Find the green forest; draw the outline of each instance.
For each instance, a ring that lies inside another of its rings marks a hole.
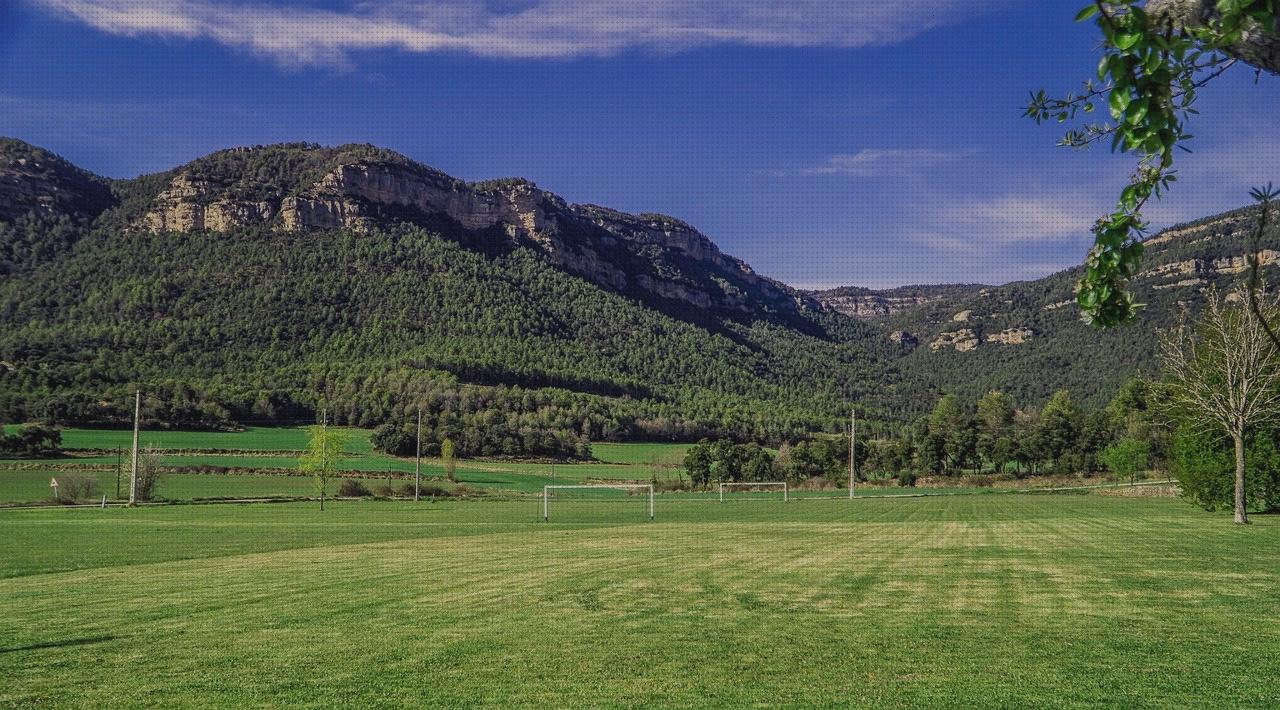
[[[1123,328],[1101,331],[1082,325],[1070,301],[1075,271],[997,287],[927,287],[902,291],[939,297],[881,318],[857,319],[820,305],[820,297],[765,280],[749,283],[722,262],[693,260],[638,236],[592,226],[611,220],[631,228],[691,229],[676,220],[651,214],[637,217],[544,197],[543,208],[557,212],[566,244],[590,243],[619,269],[697,288],[721,289],[725,298],[704,309],[631,286],[617,289],[568,271],[540,243],[470,230],[439,216],[369,204],[373,228],[288,231],[271,221],[226,229],[152,232],[137,225],[177,175],[209,188],[209,199],[275,200],[300,193],[343,160],[390,166],[455,189],[480,193],[529,187],[520,180],[468,185],[372,145],[325,149],[302,143],[218,152],[172,171],[123,181],[97,178],[36,147],[10,139],[0,143],[0,168],[39,163],[44,173],[22,176],[34,185],[55,185],[58,198],[0,214],[0,421],[73,426],[129,425],[134,391],[143,391],[142,418],[151,427],[228,430],[255,424],[330,423],[403,429],[421,412],[433,443],[452,438],[467,455],[534,454],[576,456],[589,441],[723,439],[774,446],[841,430],[851,408],[874,435],[890,436],[926,416],[947,393],[974,402],[990,390],[1005,392],[1023,408],[1042,408],[1057,390],[1069,390],[1083,407],[1103,408],[1130,376],[1150,373],[1155,333],[1201,297],[1196,290],[1146,283],[1147,318]],[[1187,236],[1149,250],[1154,264],[1178,261],[1211,265],[1236,252],[1226,236],[1251,217],[1246,209],[1182,227]],[[975,345],[967,352],[938,342],[963,330]],[[1018,345],[999,344],[1000,333],[1020,329],[1029,335]],[[1203,268],[1205,285],[1234,278]],[[947,455],[947,467],[960,466],[963,456]]]

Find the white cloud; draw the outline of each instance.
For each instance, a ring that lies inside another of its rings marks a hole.
[[[809,176],[829,176],[876,177],[888,175],[914,174],[970,154],[966,152],[958,152],[927,149],[864,149],[856,153],[831,155],[821,164],[797,170],[795,174]]]
[[[498,58],[560,58],[610,55],[633,48],[670,52],[717,44],[794,47],[868,47],[894,44],[1010,0],[850,0],[834,3],[829,0],[607,0],[463,0],[366,2],[353,1],[337,10],[243,2],[235,4],[197,0],[27,0],[32,4],[108,33],[130,37],[149,36],[212,41],[267,57],[285,65],[347,65],[355,52],[386,49],[417,53],[451,51]]]
[[[1106,212],[1106,205],[1101,200],[1077,194],[1045,194],[1032,196],[1012,195],[970,200],[936,206],[927,210],[909,236],[911,241],[943,251],[970,253],[989,253],[993,250],[1020,246],[1075,243],[1086,244],[1092,239],[1092,228],[1097,219]]]

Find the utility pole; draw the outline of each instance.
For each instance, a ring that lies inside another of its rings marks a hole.
[[[320,510],[324,511],[324,482],[327,478],[327,408],[322,408],[321,466],[320,473],[321,478],[320,495]]]
[[[856,411],[851,409],[851,423],[850,434],[849,457],[849,497],[852,501],[854,497],[855,478],[856,446]]]
[[[420,466],[421,444],[421,430],[422,416],[420,407],[417,411],[415,461],[415,483],[414,499],[417,503],[420,498]]]
[[[118,446],[117,449],[117,456],[115,470],[116,476],[115,499],[120,499],[121,495],[121,484],[122,462],[122,448]]]
[[[138,466],[139,460],[139,432],[140,410],[140,390],[135,391],[135,407],[132,446],[131,467],[131,474],[129,500],[129,507],[136,506]]]

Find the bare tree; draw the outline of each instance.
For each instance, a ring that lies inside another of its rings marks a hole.
[[[1199,322],[1193,326],[1185,320],[1161,341],[1161,359],[1166,373],[1169,403],[1179,415],[1206,427],[1230,435],[1235,447],[1235,477],[1234,500],[1235,523],[1248,523],[1245,499],[1245,438],[1255,427],[1280,417],[1280,352],[1267,334],[1267,326],[1276,322],[1279,311],[1274,297],[1259,305],[1257,318],[1244,304],[1248,296],[1236,290],[1225,299],[1210,291],[1207,305]]]
[[[163,472],[162,465],[161,452],[157,449],[149,447],[143,450],[140,454],[137,472],[136,500],[140,502],[148,502],[154,500]]]

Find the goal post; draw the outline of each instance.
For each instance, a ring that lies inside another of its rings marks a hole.
[[[789,484],[785,481],[772,481],[768,482],[723,482],[719,483],[719,502],[723,503],[726,488],[730,488],[781,487],[783,494],[783,503],[788,502],[789,498]]]
[[[586,484],[582,485],[545,485],[543,493],[543,514],[544,522],[549,521],[549,504],[552,490],[575,490],[598,489],[636,491],[646,491],[648,499],[648,512],[650,521],[655,519],[654,488],[652,484]]]

